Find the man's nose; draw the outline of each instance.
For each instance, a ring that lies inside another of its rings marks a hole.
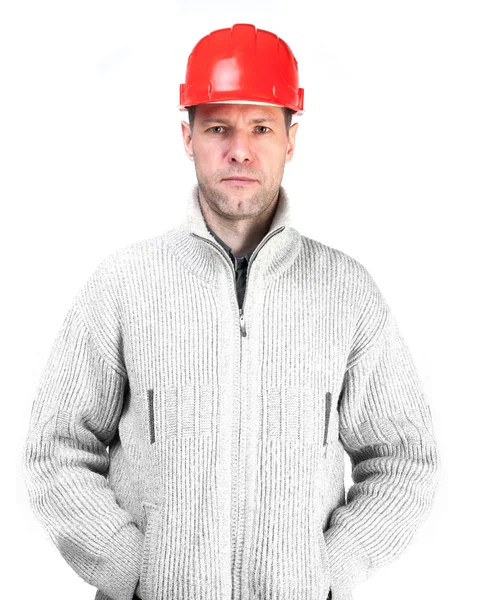
[[[230,143],[228,150],[228,160],[238,162],[253,161],[253,151],[251,147],[251,141],[247,134],[239,132],[232,134],[229,141]]]

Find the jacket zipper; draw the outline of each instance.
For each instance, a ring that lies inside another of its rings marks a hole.
[[[239,314],[240,332],[243,338],[247,335],[244,317],[244,309],[248,287],[250,267],[260,248],[264,246],[267,241],[276,234],[282,231],[286,227],[282,226],[269,233],[255,249],[248,263],[247,270],[245,292],[243,302],[243,307],[238,307]],[[236,296],[236,287],[235,270],[230,258],[225,251],[220,245],[194,233],[190,232],[192,236],[204,241],[216,249],[226,260],[232,272],[233,278],[233,283],[235,294]]]
[[[246,330],[244,320],[243,308],[240,308],[239,310],[240,326],[240,331],[243,337],[247,336],[246,335]],[[247,267],[247,274],[248,272],[248,265]],[[248,278],[247,280],[247,286],[248,284]]]
[[[264,246],[267,241],[277,233],[281,232],[286,227],[282,226],[271,232],[264,239],[255,249],[247,266],[246,285],[242,308],[238,307],[240,331],[241,337],[246,337],[247,333],[244,315],[244,308],[246,300],[249,281],[249,274],[251,265],[258,254],[259,250]],[[191,232],[191,235],[204,241],[212,246],[224,257],[232,272],[234,292],[236,297],[236,286],[235,269],[231,262],[231,260],[224,249],[220,245],[194,233]],[[241,411],[240,413],[240,424],[238,432],[237,447],[237,481],[239,481],[240,470],[242,465],[241,454]],[[233,574],[233,586],[238,585],[241,579],[241,575],[240,571],[242,560],[241,556],[237,563],[237,566]],[[239,523],[238,519],[240,503],[240,494],[236,493],[236,504],[234,508],[234,515],[232,519],[232,523]],[[236,531],[237,547],[241,551],[243,550],[242,546],[243,540],[243,531]],[[242,343],[240,343],[240,388],[241,390],[242,358]]]

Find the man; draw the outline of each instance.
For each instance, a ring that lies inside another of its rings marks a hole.
[[[23,460],[32,507],[70,566],[97,590],[96,600],[235,599],[351,600],[354,587],[402,553],[429,512],[435,492],[439,462],[431,417],[415,367],[387,304],[364,266],[345,254],[300,234],[290,223],[288,195],[281,185],[285,163],[292,161],[298,124],[290,125],[292,114],[303,114],[303,89],[298,86],[297,63],[288,45],[273,34],[244,23],[210,33],[197,44],[189,58],[185,82],[180,88],[180,110],[189,110],[190,123],[182,122],[183,147],[195,166],[198,181],[189,197],[186,222],[162,235],[130,245],[106,257],[77,295],[59,331],[35,400]],[[351,457],[354,485],[344,494],[344,451]]]

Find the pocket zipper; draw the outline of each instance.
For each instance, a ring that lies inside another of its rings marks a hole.
[[[323,443],[324,451],[324,457],[326,457],[328,444],[328,435],[330,415],[332,396],[331,392],[327,392],[325,398],[326,398],[325,407],[325,413],[324,436]]]
[[[153,389],[147,389],[148,407],[149,424],[150,434],[150,442],[151,444],[155,443],[155,434],[154,411],[154,393]]]

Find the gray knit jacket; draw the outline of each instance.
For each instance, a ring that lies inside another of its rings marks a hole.
[[[55,340],[35,396],[23,456],[24,475],[32,509],[65,560],[81,578],[97,588],[96,600],[132,600],[139,578],[143,600],[325,600],[331,591],[333,600],[351,600],[354,587],[403,552],[430,511],[438,479],[439,462],[431,415],[413,361],[385,300],[366,269],[348,255],[300,234],[291,224],[288,197],[283,186],[270,230],[254,250],[249,264],[243,311],[238,306],[233,266],[224,249],[209,232],[201,212],[196,184],[188,197],[187,219],[164,234],[129,245],[106,256],[76,295]],[[344,493],[344,451],[351,459],[353,485]]]

